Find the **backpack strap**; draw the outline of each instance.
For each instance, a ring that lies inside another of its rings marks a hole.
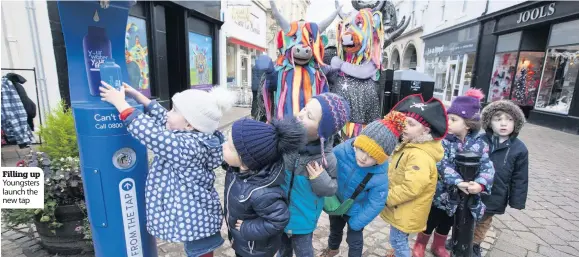
[[[358,195],[365,189],[366,185],[372,177],[375,174],[371,173],[368,173],[364,178],[360,184],[358,186],[350,198],[354,200],[355,200]]]

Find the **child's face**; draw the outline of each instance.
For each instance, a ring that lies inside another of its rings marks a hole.
[[[315,99],[311,99],[306,105],[297,115],[297,119],[303,124],[307,131],[307,136],[308,142],[314,141],[319,139],[318,130],[319,124],[321,120],[322,116],[322,108],[320,103]]]
[[[462,136],[466,135],[469,129],[466,125],[465,120],[461,117],[457,115],[453,114],[449,114],[448,117],[448,133],[453,135]]]
[[[229,166],[234,167],[241,168],[245,166],[242,164],[241,159],[234,146],[231,134],[230,132],[229,134],[226,141],[222,144],[223,150],[223,156],[225,161]]]
[[[167,113],[167,117],[166,128],[170,130],[191,130],[193,129],[191,125],[187,122],[183,115],[181,115],[174,107],[172,110]]]
[[[377,161],[373,158],[367,153],[363,150],[359,148],[355,147],[354,148],[355,152],[355,156],[356,162],[358,166],[363,168],[365,167],[369,167],[373,166],[377,164]]]
[[[511,135],[514,129],[514,120],[512,116],[506,113],[502,112],[497,112],[492,118],[491,122],[491,126],[494,133],[498,135],[503,137],[507,137]]]
[[[406,125],[402,137],[405,141],[411,141],[419,137],[427,134],[430,133],[430,128],[426,127],[419,122],[415,119],[410,117],[406,117],[407,124]]]

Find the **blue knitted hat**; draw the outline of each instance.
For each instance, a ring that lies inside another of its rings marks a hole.
[[[319,124],[318,133],[321,139],[327,139],[337,132],[342,129],[345,124],[349,119],[350,115],[350,108],[348,103],[345,99],[338,95],[333,93],[325,93],[318,95],[311,97],[317,100],[321,104],[322,110],[322,115],[321,120]]]
[[[271,124],[268,124],[248,118],[239,119],[233,123],[231,132],[233,144],[244,165],[251,170],[259,170],[268,165],[277,162],[282,156],[285,153],[296,151],[306,143],[305,129],[294,117],[281,120],[272,120]]]
[[[312,97],[312,99],[316,99],[320,104],[322,108],[322,116],[318,128],[318,134],[320,138],[323,165],[326,166],[327,164],[325,157],[325,141],[338,132],[339,132],[350,118],[350,108],[348,102],[340,96],[330,92],[317,95]]]

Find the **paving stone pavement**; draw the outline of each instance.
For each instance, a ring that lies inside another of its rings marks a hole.
[[[574,174],[579,166],[579,136],[572,135],[527,123],[520,136],[530,151],[530,176],[529,193],[526,209],[522,211],[508,209],[506,214],[494,217],[493,226],[482,245],[484,257],[554,257],[579,256],[579,199],[574,197],[579,194],[579,178]],[[388,242],[389,234],[389,226],[378,217],[364,231],[365,238],[364,257],[375,257],[384,256],[390,247]],[[24,257],[21,247],[31,240],[15,239],[2,233],[2,257]],[[326,214],[322,214],[318,224],[318,228],[314,233],[314,247],[317,253],[327,246],[327,237],[329,233],[329,222]],[[185,256],[182,244],[178,243],[158,242],[159,257]],[[236,256],[227,242],[215,252],[215,256],[222,257]],[[224,191],[224,171],[218,168],[216,185],[222,200]],[[347,256],[347,245],[344,238],[339,256]],[[411,235],[410,246],[414,243],[415,235]],[[225,225],[222,229],[222,235],[226,237]],[[427,251],[427,257],[432,257],[431,253]]]

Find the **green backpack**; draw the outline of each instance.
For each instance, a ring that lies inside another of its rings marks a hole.
[[[343,202],[341,202],[336,195],[329,197],[324,197],[324,205],[323,210],[329,215],[334,215],[338,216],[346,214],[349,210],[353,204],[357,196],[362,192],[373,175],[372,173],[368,173],[364,178],[350,197]]]

